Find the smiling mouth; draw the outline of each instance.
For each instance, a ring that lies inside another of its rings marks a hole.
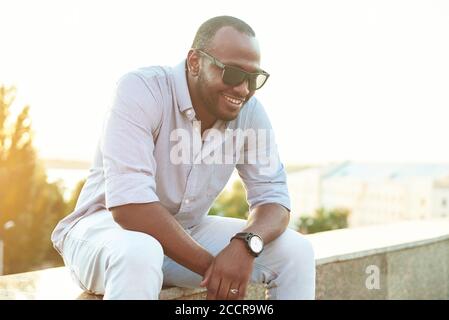
[[[235,106],[240,106],[242,105],[244,101],[243,99],[239,99],[234,97],[231,97],[223,94],[224,97],[226,101],[227,101],[231,104]]]

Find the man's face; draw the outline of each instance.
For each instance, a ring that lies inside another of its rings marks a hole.
[[[206,56],[196,53],[200,55],[198,79],[196,88],[198,96],[202,106],[215,118],[226,121],[230,121],[236,118],[244,105],[254,93],[254,91],[249,91],[247,80],[236,86],[231,86],[224,83],[222,79],[223,70],[217,66]],[[255,72],[260,70],[260,58],[259,47],[256,39],[240,32],[230,27],[224,27],[218,30],[209,47],[203,50],[224,64],[237,67],[249,72]]]

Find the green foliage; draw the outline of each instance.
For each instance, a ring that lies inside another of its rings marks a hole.
[[[67,208],[68,212],[72,212],[75,208],[76,204],[82,189],[86,181],[86,179],[82,179],[84,180],[79,181],[76,186],[74,190],[73,190],[70,198],[68,202],[67,203]]]
[[[28,106],[24,107],[15,119],[11,119],[10,110],[15,94],[14,89],[0,86],[0,237],[3,241],[4,247],[4,274],[21,272],[43,267],[43,263],[50,265],[62,265],[62,260],[52,246],[50,239],[50,235],[57,222],[67,213],[67,208],[59,185],[48,183],[43,164],[38,161],[36,152],[32,144],[32,132]]]
[[[344,208],[340,208],[329,210],[325,210],[324,208],[320,208],[311,216],[301,216],[297,225],[297,230],[304,234],[309,234],[318,232],[331,230],[344,228],[348,228],[348,218],[350,214],[349,210]]]
[[[209,212],[209,215],[215,215],[245,219],[248,217],[249,207],[246,198],[246,192],[244,187],[241,181],[238,180],[234,182],[230,191],[224,190],[217,198]]]

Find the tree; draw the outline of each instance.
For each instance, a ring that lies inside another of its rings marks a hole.
[[[15,97],[15,89],[0,86],[0,236],[4,243],[4,274],[15,273],[41,267],[44,262],[50,265],[58,265],[62,264],[61,258],[53,248],[50,239],[50,235],[57,222],[67,213],[67,208],[59,185],[55,183],[48,184],[44,166],[38,159],[32,141],[33,137],[28,105],[24,107],[15,119],[11,119],[10,110]]]
[[[79,181],[72,192],[71,196],[68,202],[67,203],[67,209],[69,213],[73,211],[75,209],[76,205],[77,202],[82,189],[86,181],[86,179],[84,179]]]
[[[245,219],[248,217],[249,207],[246,198],[246,192],[244,187],[241,181],[239,179],[233,183],[231,191],[224,190],[219,196],[214,203],[212,207],[209,212],[209,215],[215,215]]]
[[[310,216],[309,215],[300,217],[299,221],[297,224],[297,230],[302,233],[307,234],[337,229],[346,228],[348,227],[348,218],[350,214],[350,210],[343,208],[336,208],[331,210],[327,210],[322,208],[316,210],[314,214]]]

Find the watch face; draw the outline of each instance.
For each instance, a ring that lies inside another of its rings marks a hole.
[[[254,236],[250,238],[249,244],[251,248],[255,253],[259,253],[262,251],[263,247],[263,242],[258,236]]]

